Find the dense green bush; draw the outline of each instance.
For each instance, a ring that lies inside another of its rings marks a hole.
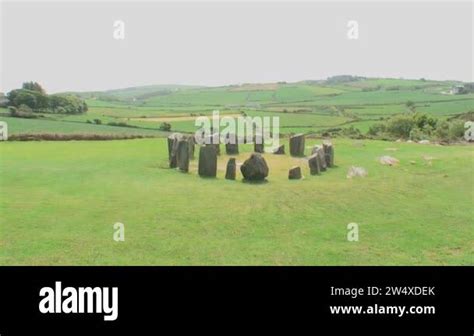
[[[368,136],[380,139],[409,139],[414,141],[427,140],[435,140],[443,142],[450,142],[462,139],[464,134],[464,120],[461,118],[444,121],[440,121],[428,115],[419,113],[399,115],[394,116],[386,121],[371,125],[367,133]]]
[[[171,124],[166,122],[164,122],[160,124],[159,129],[163,131],[171,131]]]
[[[81,99],[72,95],[61,94],[47,95],[43,88],[38,83],[28,82],[23,84],[22,88],[10,91],[7,95],[9,105],[19,108],[22,105],[28,106],[33,112],[31,113],[38,112],[69,114],[78,114],[87,112],[87,104]]]

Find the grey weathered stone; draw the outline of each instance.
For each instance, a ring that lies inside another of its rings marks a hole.
[[[312,154],[317,154],[319,163],[320,171],[326,171],[327,169],[327,165],[326,161],[325,154],[324,150],[322,146],[315,145],[312,149]]]
[[[182,139],[178,141],[177,158],[177,165],[180,170],[184,172],[188,172],[189,170],[189,162],[190,158],[189,153],[189,140],[187,139]]]
[[[308,158],[308,163],[310,170],[310,174],[312,175],[316,175],[320,173],[321,171],[320,163],[320,159],[318,157],[318,153],[315,153]]]
[[[217,133],[213,133],[215,134],[207,135],[204,138],[204,144],[208,146],[212,146],[215,147],[217,155],[220,155],[220,143],[219,134]]]
[[[298,157],[304,156],[305,143],[305,139],[304,134],[297,134],[295,135],[290,137],[290,155],[295,156],[300,156]]]
[[[226,171],[225,178],[231,180],[235,180],[236,178],[236,162],[235,158],[230,158],[228,162],[226,167]]]
[[[205,145],[200,147],[199,160],[198,170],[198,174],[203,177],[216,177],[217,169],[217,153],[215,145]]]
[[[264,140],[262,136],[255,136],[254,139],[254,152],[259,153],[264,153]]]
[[[226,134],[225,144],[226,152],[227,155],[238,155],[239,153],[238,140],[235,134],[227,133],[229,134]]]
[[[264,153],[264,146],[263,144],[259,144],[255,143],[254,146],[254,152],[259,153]]]
[[[261,154],[257,153],[253,153],[250,158],[245,161],[242,165],[240,169],[243,176],[245,180],[254,181],[259,181],[263,180],[268,176],[269,170],[268,166],[265,160]]]
[[[279,154],[277,155],[285,154],[285,149],[284,145],[280,145],[280,146],[275,149],[274,148],[273,154]]]
[[[299,166],[294,166],[296,167],[292,167],[289,171],[288,178],[291,179],[300,179],[302,178],[301,169]]]
[[[188,141],[189,157],[190,160],[193,160],[195,157],[195,145],[196,143],[194,135],[187,137]]]
[[[168,138],[168,145],[169,163],[169,167],[172,168],[176,168],[177,166],[177,157],[178,141],[182,139],[183,135],[179,133],[172,133]]]
[[[334,167],[334,149],[332,144],[330,143],[325,143],[323,144],[323,148],[324,150],[326,163],[328,167]]]
[[[225,145],[226,150],[226,154],[229,155],[238,155],[239,153],[239,148],[237,143],[233,144],[229,143]]]

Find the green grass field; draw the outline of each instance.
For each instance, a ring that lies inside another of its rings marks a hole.
[[[474,261],[473,203],[474,199],[474,147],[467,145],[444,146],[335,138],[337,167],[319,176],[310,176],[304,159],[265,154],[271,170],[267,183],[256,185],[239,181],[228,181],[223,178],[227,156],[219,157],[218,178],[213,180],[198,178],[196,161],[192,161],[190,174],[183,174],[168,168],[166,133],[159,130],[161,122],[170,122],[173,131],[193,133],[196,129],[194,118],[219,110],[221,114],[280,117],[280,134],[301,132],[321,134],[327,130],[353,126],[365,134],[370,126],[384,118],[408,112],[407,101],[414,102],[414,110],[443,119],[474,110],[474,94],[453,95],[447,94],[454,82],[373,78],[344,83],[318,82],[251,84],[215,88],[172,85],[160,85],[96,92],[75,93],[87,100],[89,112],[79,115],[44,114],[40,119],[9,118],[7,109],[0,107],[0,120],[8,123],[9,134],[17,136],[32,134],[63,135],[103,135],[116,137],[145,136],[153,139],[101,141],[10,141],[0,143],[0,183],[1,189],[0,264],[9,265],[472,265]],[[369,177],[350,180],[345,175],[352,164],[369,170]],[[360,224],[360,242],[347,242],[347,225],[352,222]],[[293,165],[302,165],[305,178],[299,181],[288,181],[287,173]],[[116,242],[112,239],[115,222],[125,223],[125,242]],[[384,167],[376,159],[384,154],[400,159],[400,166]],[[237,162],[242,162],[250,155],[251,147],[244,146]],[[112,126],[107,123],[125,123],[132,127]],[[307,147],[317,142],[307,139]],[[98,118],[102,125],[93,123]]]
[[[1,205],[0,264],[5,265],[472,265],[474,260],[473,200],[474,196],[473,165],[474,151],[472,146],[443,146],[373,141],[335,140],[336,167],[318,176],[310,176],[304,159],[265,154],[270,167],[268,183],[260,184],[243,183],[239,172],[237,182],[223,179],[227,155],[219,157],[218,179],[202,179],[196,175],[196,160],[192,161],[190,174],[186,174],[167,168],[166,139],[142,139],[140,140],[49,142],[0,142],[0,174],[2,190]],[[364,166],[370,174],[366,178],[346,179],[346,173],[350,165]],[[289,182],[286,171],[294,164],[302,165],[305,179]],[[359,223],[359,242],[347,242],[347,223]],[[113,225],[117,221],[125,224],[125,242],[113,241]],[[383,155],[392,155],[400,160],[400,165],[391,167],[381,165],[376,159]],[[251,148],[247,146],[238,158],[239,163],[249,156]],[[307,146],[320,141],[307,139]]]

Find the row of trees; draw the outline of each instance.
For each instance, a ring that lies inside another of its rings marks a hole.
[[[81,99],[73,95],[59,94],[48,95],[39,83],[33,82],[27,82],[23,84],[21,89],[17,89],[10,91],[7,95],[8,105],[14,107],[14,110],[26,110],[34,112],[52,113],[71,114],[79,114],[87,112],[87,104]]]

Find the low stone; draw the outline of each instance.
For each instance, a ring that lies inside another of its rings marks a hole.
[[[312,175],[316,175],[320,173],[321,172],[320,161],[319,156],[318,158],[318,153],[315,153],[308,158],[308,163],[310,170],[310,174]]]
[[[273,154],[281,155],[285,154],[285,149],[284,145],[280,145],[280,146],[275,149],[274,148]]]
[[[379,158],[379,162],[383,165],[387,165],[391,166],[396,165],[399,163],[399,160],[393,157],[389,156],[383,156]]]
[[[225,179],[234,180],[236,179],[236,162],[235,158],[231,158],[228,162],[226,168],[226,170]]]
[[[253,153],[250,158],[245,161],[240,168],[243,176],[245,180],[252,181],[262,181],[268,176],[269,170],[268,166],[265,160],[261,154],[257,153]]]
[[[229,134],[226,134],[225,142],[226,154],[229,155],[238,155],[239,153],[238,140],[235,134],[227,133]]]
[[[264,146],[263,144],[259,144],[255,143],[254,146],[254,152],[259,153],[264,153]]]
[[[176,159],[177,157],[177,165],[178,169],[184,172],[188,172],[189,170],[189,159],[190,161],[189,152],[189,144],[188,139],[183,139],[178,141],[178,145]]]
[[[200,147],[198,173],[202,177],[216,177],[217,169],[217,153],[215,145],[205,145]]]
[[[367,170],[365,168],[361,167],[351,166],[348,171],[348,172],[346,176],[347,178],[360,177],[366,177],[368,174]]]
[[[298,166],[291,168],[289,171],[288,177],[290,180],[293,179],[300,179],[302,178],[301,169],[299,166]]]
[[[296,134],[298,135],[291,136],[289,141],[290,147],[290,155],[299,157],[304,156],[305,143],[305,139],[304,134]]]

